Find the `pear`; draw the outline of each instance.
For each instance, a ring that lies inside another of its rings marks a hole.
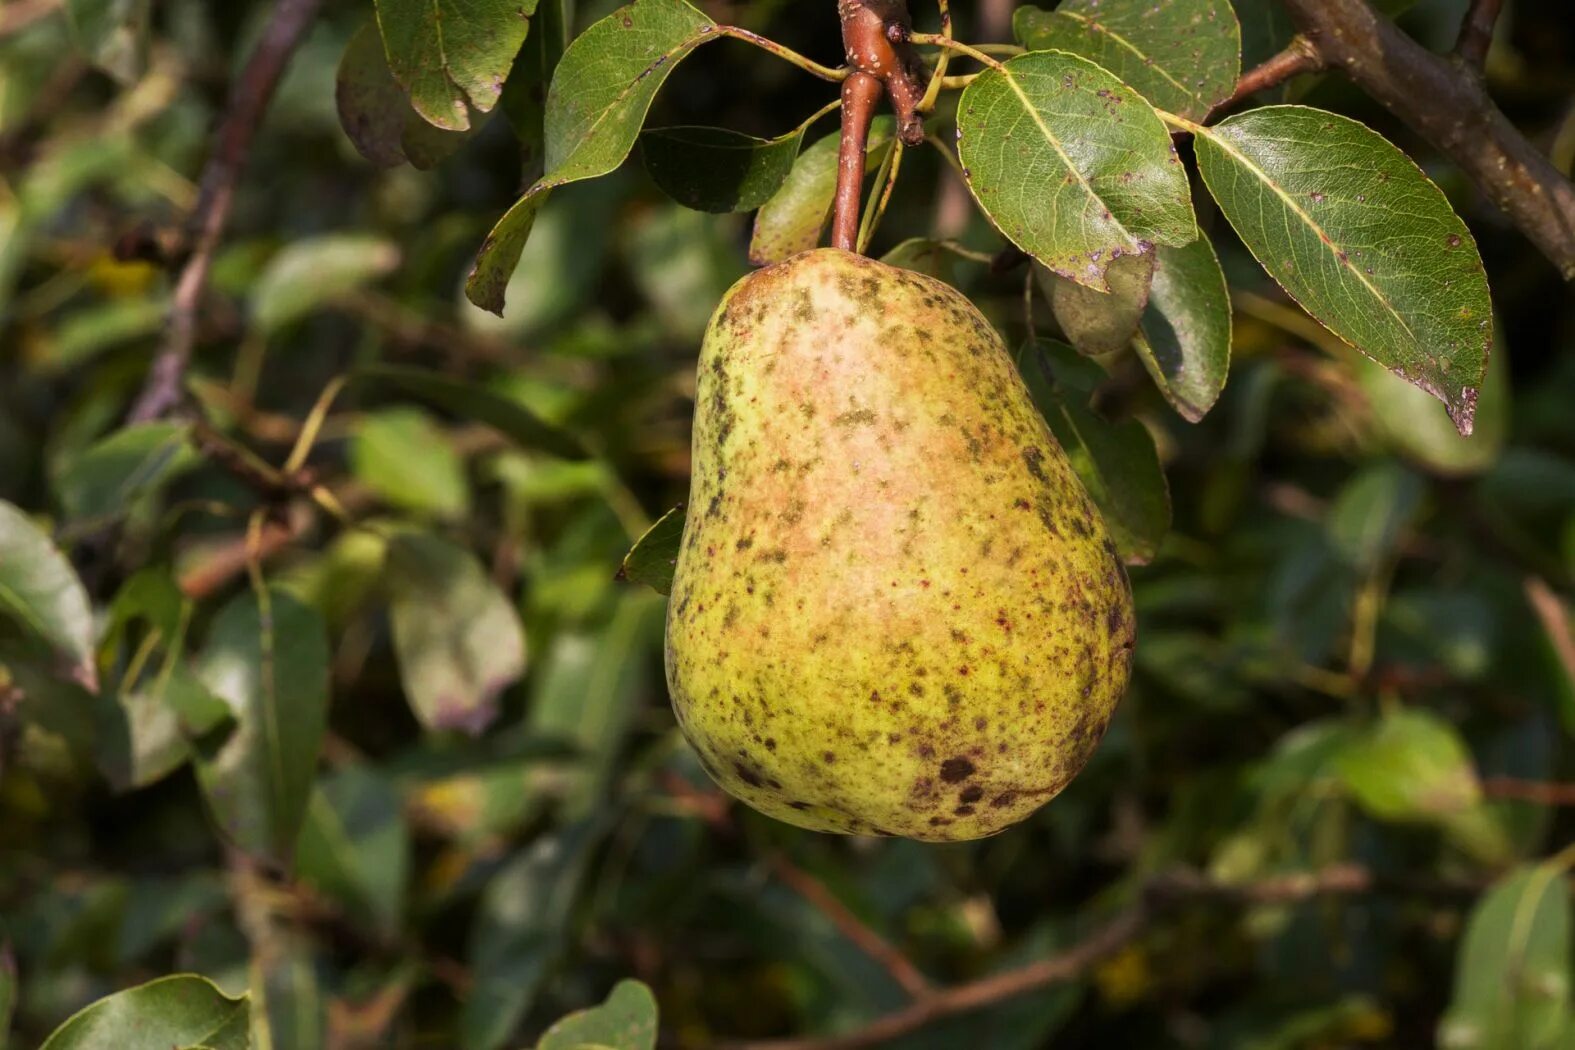
[[[965,297],[940,281],[839,250],[822,248],[752,273],[731,288],[709,324],[699,364],[691,499],[669,604],[665,667],[678,721],[708,772],[726,790],[771,817],[812,830],[945,841],[988,837],[1022,820],[1063,789],[1089,759],[1128,683],[1135,630],[1129,584],[1103,522],[1032,402],[998,334]]]

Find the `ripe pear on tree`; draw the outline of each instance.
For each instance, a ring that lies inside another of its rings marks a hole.
[[[732,287],[712,319],[700,357],[691,500],[668,613],[666,668],[677,717],[707,770],[728,791],[766,814],[809,829],[944,841],[990,836],[1022,820],[1063,789],[1088,761],[1128,683],[1135,629],[1129,584],[1103,522],[1035,407],[997,333],[961,294],[936,280],[836,249],[819,249],[751,274]]]

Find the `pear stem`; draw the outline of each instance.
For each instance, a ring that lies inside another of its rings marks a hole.
[[[848,251],[857,251],[862,187],[870,122],[883,93],[890,97],[897,119],[897,136],[906,145],[917,145],[925,139],[921,109],[925,100],[929,74],[910,43],[913,33],[907,0],[837,0],[849,74],[842,88],[842,137],[833,220],[832,246]]]

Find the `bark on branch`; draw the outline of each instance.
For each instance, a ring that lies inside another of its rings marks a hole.
[[[278,0],[269,22],[234,87],[216,137],[216,145],[202,175],[198,202],[189,225],[191,251],[178,277],[162,347],[128,419],[132,423],[149,421],[167,414],[181,403],[185,371],[196,342],[200,309],[212,262],[230,216],[237,185],[255,134],[287,64],[317,14],[323,0]]]
[[[1281,0],[1299,30],[1329,67],[1338,69],[1457,164],[1569,280],[1575,280],[1575,186],[1523,136],[1493,102],[1469,58],[1479,45],[1481,25],[1490,25],[1496,4],[1479,2],[1473,8],[1461,57],[1444,57],[1428,51],[1363,0]]]

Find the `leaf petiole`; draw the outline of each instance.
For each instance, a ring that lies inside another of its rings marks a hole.
[[[780,58],[819,78],[832,82],[840,82],[846,79],[851,72],[847,67],[832,68],[818,63],[775,41],[740,27],[728,25],[717,25],[714,31],[718,34],[747,42]]]

